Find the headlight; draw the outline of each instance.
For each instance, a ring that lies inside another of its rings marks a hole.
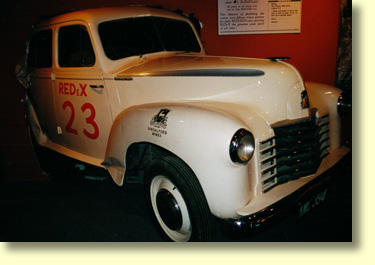
[[[337,110],[338,114],[340,117],[344,117],[349,110],[350,110],[351,106],[351,101],[350,99],[345,92],[342,92],[339,96],[337,104]]]
[[[232,161],[236,163],[246,164],[252,157],[254,153],[255,146],[254,142],[254,138],[252,134],[248,131],[244,129],[241,129],[236,132],[231,141],[230,148],[230,156]]]

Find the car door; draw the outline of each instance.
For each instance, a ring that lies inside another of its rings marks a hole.
[[[54,74],[53,61],[53,26],[49,26],[47,27],[38,28],[33,32],[28,45],[27,62],[27,66],[31,79],[30,78],[31,85],[27,89],[27,94],[36,113],[42,132],[47,135],[48,139],[56,143],[61,143],[62,139],[56,130],[57,124],[55,113],[54,96],[54,87],[53,78]]]
[[[82,22],[69,22],[69,23],[58,25],[56,29],[57,36],[56,40],[57,46],[57,51],[55,71],[55,103],[57,110],[58,129],[63,138],[65,146],[77,152],[97,158],[103,158],[105,153],[110,127],[111,129],[112,119],[105,84],[103,79],[99,61],[95,53],[94,47],[87,25]]]

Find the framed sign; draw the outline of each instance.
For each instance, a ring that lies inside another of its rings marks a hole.
[[[218,27],[219,35],[261,34],[297,33],[301,33],[301,10],[302,0],[218,0]]]

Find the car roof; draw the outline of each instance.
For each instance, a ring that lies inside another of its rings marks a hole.
[[[99,8],[68,12],[45,19],[41,20],[35,27],[40,27],[52,25],[70,21],[84,21],[89,24],[93,24],[97,25],[102,22],[105,21],[131,17],[154,16],[159,16],[180,19],[184,18],[179,14],[174,12],[168,11],[162,9],[145,7],[135,6],[130,6],[128,7],[119,7]]]

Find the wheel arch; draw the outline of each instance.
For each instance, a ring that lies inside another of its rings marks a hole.
[[[173,156],[181,159],[175,154],[169,150],[150,142],[135,142],[130,144],[126,151],[125,158],[126,171],[138,170],[142,170],[146,169],[147,165],[154,159],[158,157],[169,156]],[[124,177],[126,178],[126,174]]]
[[[151,146],[153,150],[157,150],[160,154],[176,156],[186,162],[186,156],[189,155],[187,148],[193,141],[197,141],[194,137],[202,136],[206,129],[214,130],[217,128],[207,128],[213,125],[224,124],[223,119],[232,121],[232,125],[237,122],[226,113],[214,110],[187,104],[165,103],[157,103],[130,107],[118,115],[113,124],[109,137],[105,158],[102,165],[106,167],[112,176],[117,185],[123,185],[123,178],[129,165],[128,162],[133,150],[139,147],[144,148]],[[164,124],[155,125],[153,120],[160,114],[162,110],[168,110]],[[237,130],[237,127],[244,127],[238,125],[233,127],[229,136]],[[167,120],[174,114],[174,121]],[[211,120],[209,126],[204,119]]]
[[[211,210],[214,215],[221,218],[237,217],[236,210],[246,204],[252,197],[254,193],[249,175],[249,165],[251,172],[255,172],[254,160],[246,166],[233,163],[230,158],[229,148],[233,135],[240,129],[244,128],[253,131],[257,138],[261,131],[268,129],[268,125],[260,121],[261,117],[253,113],[251,117],[259,117],[252,119],[247,118],[247,120],[256,121],[256,126],[251,127],[238,116],[219,108],[219,104],[213,105],[205,104],[201,102],[195,103],[184,102],[182,103],[158,103],[131,107],[120,114],[115,120],[111,131],[105,158],[102,165],[106,167],[117,185],[123,185],[125,174],[128,169],[127,161],[134,147],[145,145],[150,145],[163,154],[171,154],[179,158],[190,167],[196,176],[204,191]],[[166,122],[158,127],[153,123],[160,112],[163,117],[169,118],[158,120]],[[244,113],[244,109],[237,105],[236,111]],[[257,174],[250,173],[253,177]]]

